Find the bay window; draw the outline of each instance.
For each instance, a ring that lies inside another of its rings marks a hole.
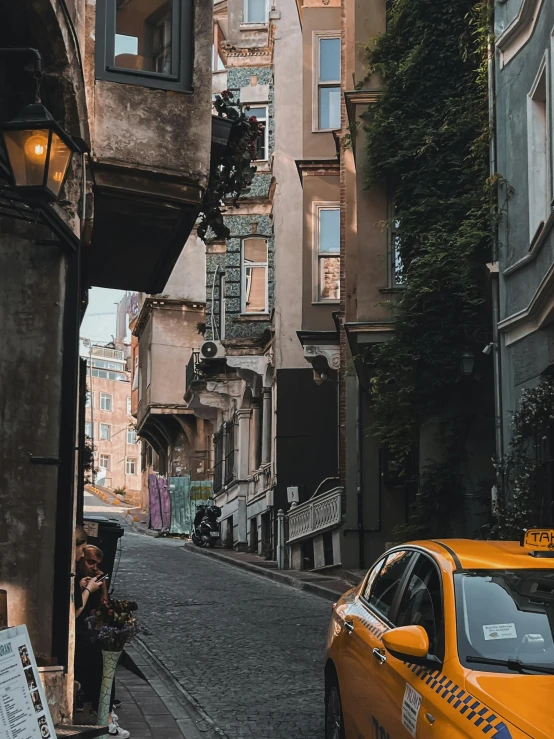
[[[244,23],[263,24],[268,23],[268,4],[267,0],[244,0]]]
[[[256,152],[254,159],[258,161],[266,161],[268,158],[268,137],[267,114],[267,106],[252,107],[250,106],[243,111],[248,118],[256,118],[257,122],[263,126],[263,130],[258,137]]]
[[[190,90],[192,85],[193,47],[193,0],[97,0],[96,77],[122,83],[127,83],[162,89]]]

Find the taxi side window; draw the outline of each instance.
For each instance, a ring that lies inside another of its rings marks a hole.
[[[407,583],[401,599],[396,620],[396,626],[419,625],[426,629],[429,639],[429,653],[442,659],[444,650],[443,634],[444,630],[440,575],[436,566],[428,557],[421,555],[416,563]]]
[[[386,618],[388,618],[390,613],[403,577],[415,554],[413,551],[397,551],[385,558],[369,592],[367,587],[364,596],[371,607]]]

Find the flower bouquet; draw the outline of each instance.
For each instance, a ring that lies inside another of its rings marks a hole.
[[[107,602],[103,601],[87,620],[88,624],[92,631],[93,641],[101,645],[103,658],[103,673],[97,719],[100,726],[107,726],[110,710],[110,702],[113,682],[117,665],[124,646],[135,636],[146,631],[137,621],[134,614],[138,607],[135,602],[123,600],[114,600]]]
[[[134,615],[138,608],[136,602],[124,600],[114,600],[107,602],[102,602],[87,620],[92,632],[93,640],[101,644],[103,650],[113,652],[121,652],[127,642],[131,640],[136,635],[145,631],[136,619]]]

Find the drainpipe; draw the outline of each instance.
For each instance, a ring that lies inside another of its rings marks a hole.
[[[491,272],[492,286],[492,322],[493,344],[494,392],[495,414],[495,434],[497,477],[498,488],[493,487],[491,494],[491,502],[494,507],[496,502],[497,494],[505,495],[502,469],[504,448],[502,396],[501,388],[502,376],[502,363],[500,339],[498,325],[500,319],[499,260],[498,234],[498,223],[493,234],[492,253],[492,268]],[[490,145],[490,170],[492,177],[497,173],[496,101],[496,84],[495,76],[496,70],[494,36],[494,13],[491,18],[491,23],[489,39],[489,91],[489,123],[491,140]]]

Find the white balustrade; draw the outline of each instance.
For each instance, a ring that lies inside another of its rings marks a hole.
[[[292,508],[287,514],[289,531],[288,544],[303,539],[310,538],[316,534],[339,526],[342,521],[342,500],[343,488],[339,487],[328,492],[317,496],[304,503]]]

